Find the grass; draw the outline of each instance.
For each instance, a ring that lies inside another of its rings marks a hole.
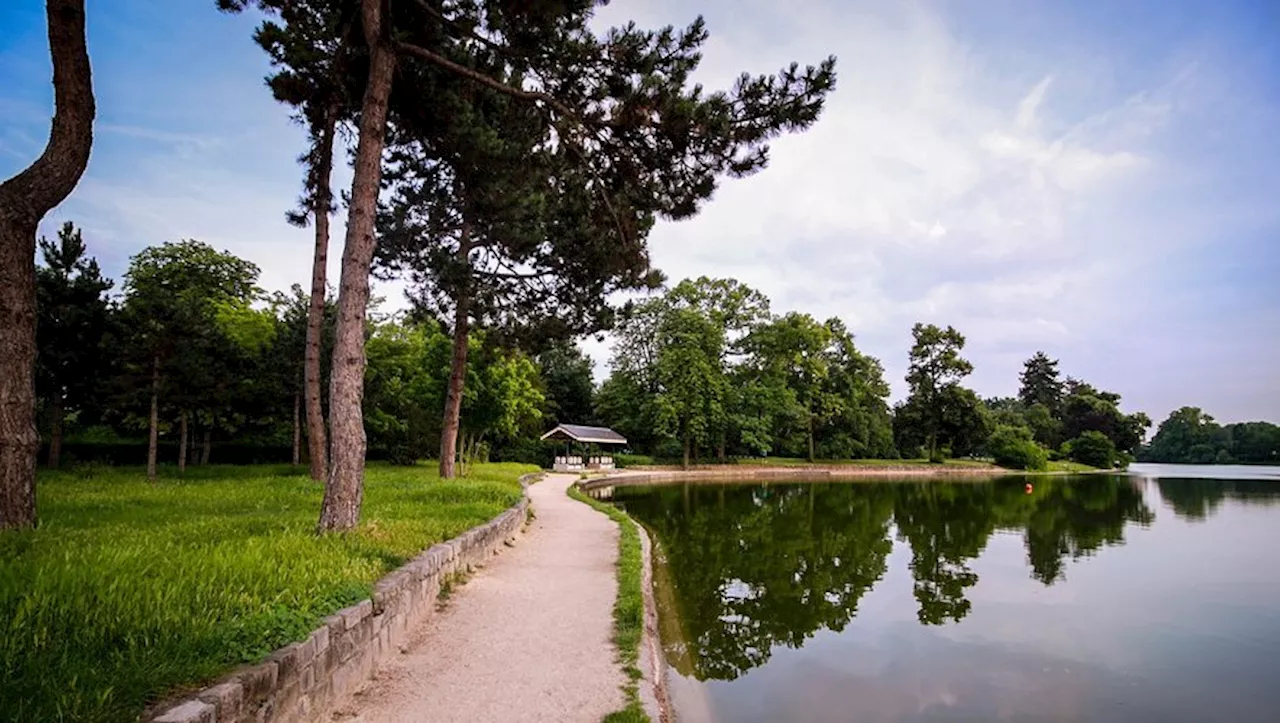
[[[568,490],[571,497],[606,514],[620,526],[619,555],[617,566],[618,594],[613,613],[614,621],[614,641],[620,663],[628,678],[624,691],[627,701],[625,707],[606,716],[602,723],[651,723],[639,700],[639,680],[643,677],[638,665],[644,621],[644,609],[642,585],[642,557],[640,539],[635,525],[627,515],[615,507],[590,498],[572,485]]]
[[[442,482],[426,467],[370,466],[367,471],[362,525],[352,534],[319,538],[313,535],[323,487],[288,466],[212,467],[190,469],[183,478],[164,468],[158,484],[147,483],[141,469],[90,467],[78,472],[43,472],[37,485],[41,524],[37,530],[0,534],[0,721],[136,720],[146,705],[169,694],[208,681],[238,664],[255,662],[282,645],[304,638],[326,615],[370,596],[372,583],[428,546],[494,517],[520,498],[519,476],[533,467],[508,464],[477,466],[469,479]]]
[[[1065,460],[1050,460],[1048,464],[1046,472],[1055,473],[1082,473],[1099,471],[1099,468],[1077,462]]]

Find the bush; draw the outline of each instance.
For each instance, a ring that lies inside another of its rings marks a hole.
[[[1048,463],[1048,452],[1034,441],[1031,430],[1023,426],[998,425],[987,441],[987,448],[997,465],[1012,469],[1039,471],[1047,469]]]
[[[1078,437],[1064,446],[1071,460],[1094,467],[1108,469],[1113,467],[1118,457],[1117,451],[1113,442],[1101,432],[1091,431],[1084,432]]]
[[[653,457],[647,455],[635,454],[613,454],[615,464],[618,468],[622,468],[640,466],[651,466],[655,464]]]

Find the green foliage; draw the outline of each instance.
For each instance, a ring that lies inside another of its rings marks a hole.
[[[1058,360],[1052,360],[1042,351],[1038,351],[1024,363],[1024,369],[1020,376],[1020,386],[1018,398],[1025,407],[1042,406],[1052,414],[1058,410],[1062,401],[1065,386],[1059,377]]]
[[[1119,456],[1115,444],[1105,435],[1100,432],[1090,430],[1084,432],[1078,437],[1068,442],[1068,455],[1071,460],[1097,468],[1108,469],[1114,467]]]
[[[642,675],[638,665],[644,625],[644,600],[642,584],[643,561],[641,543],[635,523],[624,513],[612,506],[595,500],[582,493],[575,485],[568,489],[569,496],[609,516],[619,527],[619,555],[616,567],[618,590],[613,612],[614,626],[613,642],[618,653],[619,662],[629,679],[624,688],[627,698],[625,709],[608,714],[604,721],[616,723],[647,723],[650,719],[644,712],[638,697],[638,682]]]
[[[1280,426],[1266,422],[1248,422],[1220,426],[1212,417],[1196,407],[1184,407],[1172,413],[1159,427],[1149,445],[1139,456],[1144,461],[1172,463],[1211,464],[1243,463],[1248,464],[1280,464]]]
[[[1001,424],[996,426],[986,443],[987,449],[997,465],[1011,469],[1034,471],[1044,471],[1048,465],[1048,455],[1046,450],[1034,441],[1031,430],[1025,427]]]
[[[581,424],[590,424],[594,422],[594,399],[595,387],[592,374],[593,362],[575,343],[559,342],[536,356],[546,404],[543,416],[545,426],[550,427],[560,423]]]
[[[959,355],[965,344],[965,337],[949,325],[945,328],[917,323],[912,330],[914,344],[909,353],[909,366],[906,378],[910,391],[908,399],[895,410],[894,427],[898,445],[904,456],[915,456],[915,450],[922,448],[930,460],[940,461],[947,455],[963,456],[977,447],[987,436],[987,421],[984,408],[973,392],[960,386],[961,380],[973,371],[972,364]]]
[[[426,547],[491,518],[519,499],[518,476],[533,469],[518,465],[481,466],[466,481],[440,481],[427,467],[396,468],[374,465],[367,470],[365,520],[354,534],[316,538],[313,527],[322,489],[303,474],[283,467],[206,467],[150,485],[139,469],[100,469],[90,476],[48,472],[39,481],[42,527],[33,531],[0,533],[0,616],[6,631],[0,638],[0,717],[9,720],[131,720],[141,713],[143,706],[177,687],[201,683],[240,663],[255,662],[275,648],[306,636],[328,613],[368,597],[373,582]]]
[[[452,355],[452,340],[435,325],[386,321],[374,324],[367,342],[365,421],[372,450],[384,450],[392,461],[409,465],[429,454],[440,430],[440,411],[444,406],[445,391]],[[468,440],[478,445],[490,439],[511,443],[536,431],[544,401],[535,364],[525,355],[486,346],[483,333],[470,338],[470,353],[461,419]]]
[[[771,454],[835,457],[891,456],[895,453],[887,397],[889,392],[879,361],[860,352],[848,330],[838,318],[819,322],[807,314],[768,315],[768,298],[734,280],[701,278],[682,281],[662,296],[634,305],[618,326],[610,374],[596,397],[598,419],[624,434],[634,448],[660,456],[690,461],[713,449],[716,459]]]
[[[110,372],[110,363],[104,343],[112,318],[112,310],[106,295],[114,283],[102,277],[96,260],[86,256],[86,247],[80,231],[67,221],[59,231],[57,243],[41,238],[38,244],[44,264],[37,268],[37,337],[38,351],[36,375],[38,393],[46,399],[55,399],[62,404],[64,413],[76,415],[99,417],[101,412],[101,388],[94,382]]]

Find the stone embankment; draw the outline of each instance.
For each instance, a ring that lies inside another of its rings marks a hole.
[[[436,544],[376,583],[372,598],[328,616],[305,640],[280,648],[261,663],[239,669],[210,686],[161,707],[145,719],[151,723],[288,723],[319,720],[367,683],[375,668],[388,660],[408,644],[413,632],[435,614],[440,591],[453,577],[475,568],[498,552],[526,523],[529,500],[527,489],[520,501],[492,520],[443,543]],[[525,488],[537,475],[528,475],[520,481]]]

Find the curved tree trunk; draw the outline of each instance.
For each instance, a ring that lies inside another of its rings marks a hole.
[[[55,111],[49,140],[41,156],[32,165],[0,185],[0,529],[30,527],[36,523],[35,471],[39,440],[35,424],[36,300],[35,263],[36,237],[39,221],[72,192],[87,166],[92,144],[92,126],[95,113],[90,64],[86,46],[84,0],[47,0],[46,11],[53,76]]]
[[[325,302],[327,287],[327,257],[330,229],[329,215],[332,203],[331,181],[334,138],[339,110],[338,104],[333,104],[327,109],[317,148],[317,164],[314,171],[313,210],[315,230],[312,276],[306,331],[304,375],[309,465],[311,478],[318,481],[325,479],[328,465],[326,432],[322,406],[322,372],[321,365]]]
[[[443,415],[439,467],[439,474],[442,479],[449,479],[456,476],[457,443],[460,426],[460,413],[465,382],[469,340],[470,302],[467,292],[462,292],[455,301],[455,312],[451,368]],[[459,261],[466,264],[471,248],[470,226],[465,219],[462,226],[458,253]]]
[[[394,73],[395,57],[382,28],[382,0],[362,0],[362,14],[365,36],[371,52],[368,82],[363,101],[341,274],[330,388],[330,462],[317,532],[343,531],[355,528],[359,520],[363,491],[363,475],[367,440],[363,423],[362,404],[365,364],[364,331],[369,293],[369,275],[375,244],[375,211],[381,176],[381,157],[385,139],[387,108]]]

